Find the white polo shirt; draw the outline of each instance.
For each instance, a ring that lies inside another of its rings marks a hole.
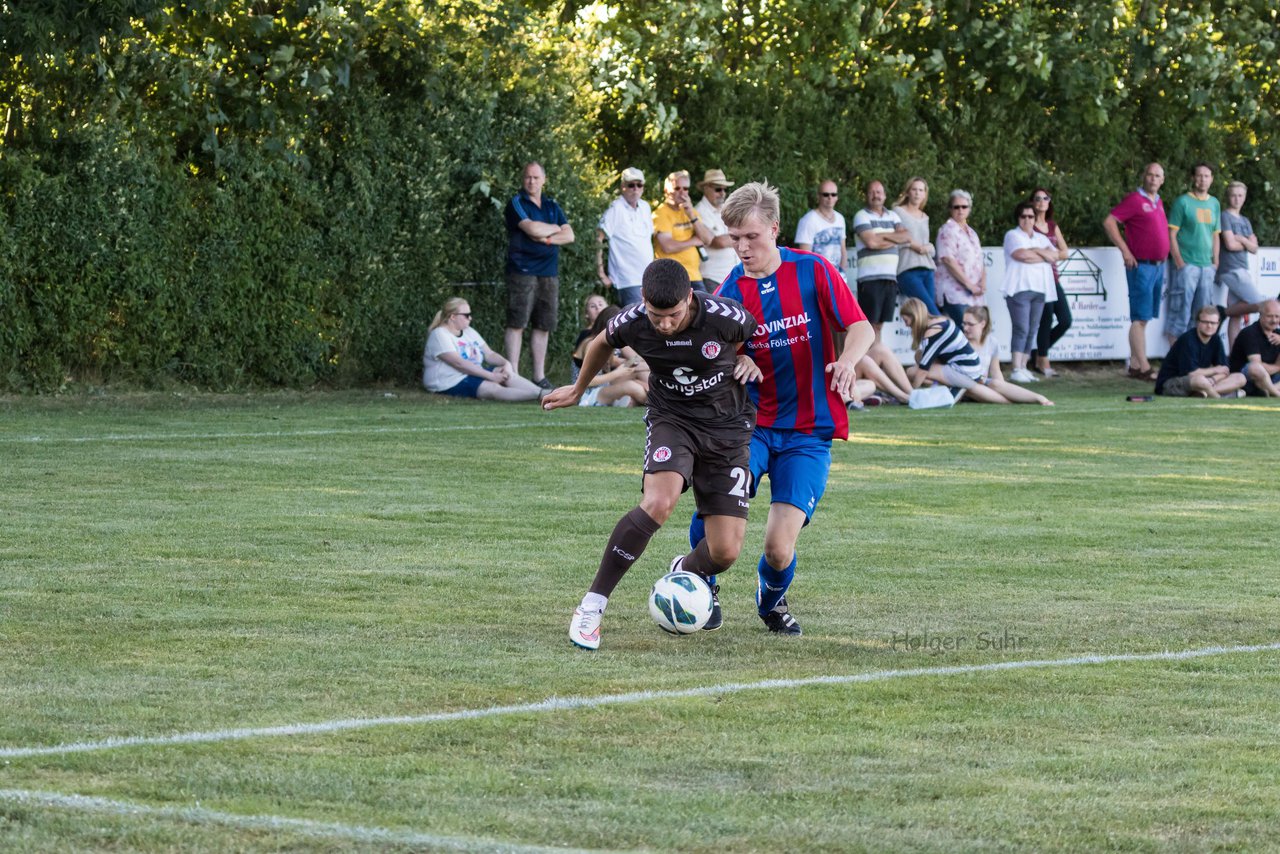
[[[641,288],[643,271],[654,259],[652,238],[653,234],[652,212],[648,203],[641,199],[633,209],[622,196],[617,196],[601,217],[597,227],[608,237],[608,273],[617,288]]]

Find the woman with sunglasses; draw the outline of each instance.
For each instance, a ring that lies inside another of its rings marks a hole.
[[[1059,254],[1046,237],[1034,229],[1036,215],[1032,202],[1022,202],[1015,209],[1016,226],[1007,232],[1003,241],[1005,272],[1002,292],[1009,312],[1012,328],[1010,347],[1012,354],[1010,377],[1014,382],[1037,382],[1027,368],[1030,352],[1033,348],[1045,302],[1056,299],[1053,276],[1053,266]]]
[[[1052,265],[1056,299],[1046,303],[1038,329],[1035,349],[1032,353],[1034,369],[1047,378],[1055,377],[1059,373],[1050,365],[1049,350],[1071,328],[1072,316],[1065,293],[1061,285],[1058,264]],[[1069,248],[1055,219],[1051,194],[1043,188],[1037,188],[1031,195],[1030,201],[1036,214],[1034,229],[1046,237],[1057,251],[1059,264],[1068,259]]]
[[[951,191],[949,202],[950,218],[940,227],[936,241],[937,265],[936,272],[936,290],[945,313],[958,324],[962,321],[963,312],[968,306],[982,304],[986,293],[986,265],[981,243],[975,231],[967,223],[973,203],[971,194],[961,188]]]
[[[538,400],[543,390],[531,381],[518,375],[507,359],[491,349],[479,333],[471,327],[472,312],[468,302],[460,297],[452,297],[446,301],[429,326],[427,341],[423,357],[423,385],[429,391],[452,396],[515,402]]]

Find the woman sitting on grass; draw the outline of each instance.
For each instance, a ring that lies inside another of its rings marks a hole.
[[[506,358],[492,350],[481,336],[471,326],[472,311],[467,301],[459,297],[452,297],[446,301],[431,323],[423,357],[423,384],[428,391],[452,396],[504,401],[534,401],[540,398],[542,389],[529,380],[518,375]]]
[[[630,356],[616,350],[605,368],[593,378],[579,402],[579,406],[623,406],[642,405],[647,401],[648,368],[633,352]],[[579,366],[589,343],[603,331],[610,320],[622,311],[618,306],[608,305],[598,312],[592,323],[588,336],[580,342],[574,354],[574,360]]]
[[[957,401],[966,391],[976,398],[997,402],[998,395],[981,385],[982,370],[979,358],[957,325],[950,318],[930,313],[924,303],[916,298],[908,298],[901,306],[900,315],[903,322],[911,331],[917,366],[909,372],[913,387],[919,388],[929,381],[950,387]]]
[[[963,330],[967,340],[978,356],[981,369],[980,382],[984,384],[986,389],[1000,399],[994,400],[973,396],[973,400],[982,400],[986,402],[1038,404],[1048,406],[1054,405],[1051,400],[1022,386],[1006,381],[1003,376],[998,355],[998,346],[990,336],[991,324],[989,310],[984,306],[971,306],[965,309],[963,317]]]

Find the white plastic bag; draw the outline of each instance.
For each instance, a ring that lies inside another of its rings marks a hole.
[[[919,388],[912,390],[908,404],[911,409],[924,409],[954,406],[955,400],[951,388],[944,385],[935,385],[927,387]]]

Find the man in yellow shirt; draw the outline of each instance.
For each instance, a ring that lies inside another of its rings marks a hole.
[[[671,258],[680,263],[688,273],[693,290],[706,291],[700,271],[702,253],[713,240],[713,233],[700,219],[690,199],[691,177],[685,169],[667,175],[664,183],[665,201],[656,207],[653,214],[655,253],[655,258]]]

